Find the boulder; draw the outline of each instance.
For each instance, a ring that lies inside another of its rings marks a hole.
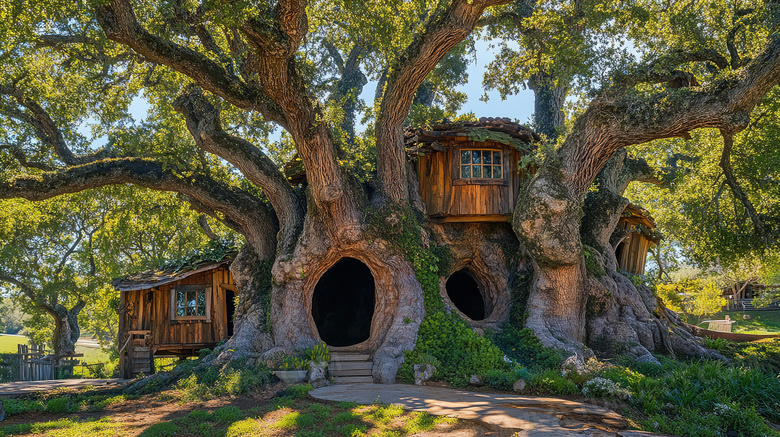
[[[436,367],[430,364],[414,364],[414,379],[416,385],[421,385],[425,382],[431,379],[434,375],[436,371]]]

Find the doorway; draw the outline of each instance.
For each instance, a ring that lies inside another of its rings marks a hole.
[[[371,325],[374,313],[375,297],[375,281],[370,269],[362,262],[354,258],[345,257],[340,260],[322,275],[315,287],[312,298],[312,315],[321,339],[330,346],[340,347],[356,345],[369,339],[371,335]]]

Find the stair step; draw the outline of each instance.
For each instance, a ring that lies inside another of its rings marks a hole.
[[[365,383],[373,383],[373,378],[369,376],[338,376],[333,378],[336,384],[344,384]]]
[[[373,368],[373,362],[360,361],[360,362],[355,361],[351,362],[335,362],[331,361],[329,365],[329,370],[337,370],[341,371],[346,370],[363,370],[367,369],[369,370]]]
[[[342,377],[355,376],[372,376],[372,369],[361,369],[345,370],[341,370],[329,369],[329,374],[335,377],[342,376]]]
[[[331,362],[338,361],[342,362],[347,361],[366,361],[371,357],[366,354],[358,354],[336,353],[331,353]]]

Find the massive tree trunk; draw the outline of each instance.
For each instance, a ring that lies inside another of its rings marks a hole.
[[[55,304],[54,306],[46,305],[41,308],[51,315],[54,321],[53,342],[54,356],[58,358],[72,356],[75,354],[75,344],[80,336],[80,329],[77,317],[86,304],[85,300],[80,300],[69,310],[61,304]]]

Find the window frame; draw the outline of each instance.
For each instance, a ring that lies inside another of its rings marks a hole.
[[[473,143],[456,146],[452,148],[453,153],[452,158],[452,170],[453,174],[452,185],[499,185],[508,186],[508,171],[507,162],[509,158],[508,153],[506,148],[492,145],[479,145]],[[502,178],[461,178],[461,152],[464,150],[482,150],[497,151],[501,153],[502,160],[501,164]]]
[[[212,287],[208,285],[179,285],[170,287],[170,321],[200,321],[211,322],[211,311]],[[192,291],[199,292],[204,292],[205,304],[205,315],[201,316],[194,315],[186,316],[178,316],[177,311],[178,306],[177,293],[180,291],[188,292]]]

